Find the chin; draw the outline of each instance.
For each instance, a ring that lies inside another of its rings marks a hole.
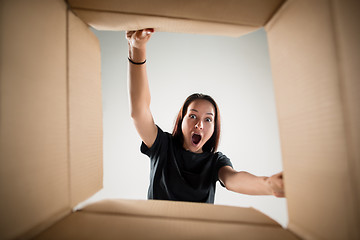
[[[190,150],[195,153],[202,153],[203,152],[202,147],[198,148],[200,147],[196,147]]]

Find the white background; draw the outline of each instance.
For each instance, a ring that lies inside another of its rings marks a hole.
[[[259,176],[269,176],[282,170],[281,153],[274,93],[266,34],[265,30],[261,29],[257,31],[238,38],[170,33],[155,33],[148,44],[147,53],[147,67],[152,99],[151,108],[156,123],[165,131],[171,132],[177,114],[186,97],[195,92],[211,95],[218,103],[221,113],[222,129],[219,150],[230,158],[236,170],[249,172]],[[128,47],[124,32],[93,31],[101,43],[102,73],[104,152],[104,188],[84,203],[107,198],[146,199],[149,180],[149,159],[140,152],[140,140],[130,118],[127,88]],[[285,226],[288,222],[286,199],[281,199],[270,196],[250,196],[229,192],[218,184],[214,204],[230,205],[246,207],[253,206]]]

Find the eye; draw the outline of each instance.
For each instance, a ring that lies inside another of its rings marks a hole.
[[[192,114],[191,115],[190,113],[189,118],[194,119],[196,119],[196,115]]]
[[[205,121],[208,122],[212,122],[212,119],[210,118],[206,118]]]

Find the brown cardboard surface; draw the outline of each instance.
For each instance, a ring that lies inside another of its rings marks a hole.
[[[283,229],[278,225],[268,224],[265,222],[273,222],[269,218],[253,209],[244,209],[236,207],[230,207],[218,206],[207,204],[174,202],[164,201],[149,201],[113,200],[86,207],[83,211],[76,212],[50,228],[35,239],[297,239],[294,235]],[[260,220],[257,223],[251,223],[234,221],[234,218],[245,220],[245,218]],[[237,213],[246,212],[245,216],[237,216],[229,214],[231,210]],[[225,218],[219,221],[218,216],[221,218]],[[112,213],[110,208],[115,209]],[[225,214],[220,213],[224,210]],[[191,214],[194,209],[196,211]]]
[[[266,23],[281,5],[285,1],[283,0],[202,0],[178,0],[174,1],[154,0],[150,1],[144,0],[129,1],[123,0],[108,0],[104,1],[90,0],[68,0],[69,3],[72,9],[94,10],[97,11],[150,16],[185,19],[211,22],[214,23],[223,23],[261,27]]]
[[[70,194],[72,207],[89,197],[102,188],[102,179],[103,175],[102,166],[102,108],[101,85],[100,52],[100,46],[97,38],[83,22],[71,12],[68,13],[68,39],[69,81],[68,85],[69,93],[69,124],[70,146],[70,174],[71,190]]]
[[[231,24],[185,19],[151,16],[132,14],[108,12],[75,9],[74,12],[89,25],[98,30],[104,30],[119,31],[149,28],[153,28],[157,31],[162,32],[174,32],[215,35],[222,35],[236,37],[240,36],[258,29],[259,27]]]
[[[162,201],[160,200],[136,200],[114,199],[109,199],[107,200],[103,200],[84,207],[81,211],[92,213],[107,214],[116,214],[129,216],[148,217],[170,218],[200,221],[208,221],[228,223],[268,225],[274,227],[281,227],[277,222],[266,216],[262,213],[252,208],[245,208],[225,206],[206,204],[186,202]]]
[[[285,0],[228,0],[224,1],[208,0],[195,1],[191,0],[167,1],[160,0],[152,1],[141,0],[133,1],[114,1],[116,0],[98,1],[70,0],[69,3],[76,14],[89,25],[99,30],[133,30],[147,28],[155,28],[155,31],[195,33],[200,34],[223,35],[237,37],[253,31],[264,25]]]
[[[16,1],[7,0],[1,1],[0,66],[0,195],[0,239],[12,239],[24,234],[34,227],[41,229],[49,223],[70,212],[69,204],[68,159],[66,76],[66,5],[62,0],[42,1],[38,0],[30,1],[22,0]]]
[[[102,184],[102,154],[100,60],[100,52],[97,40],[82,21],[70,13],[67,21],[66,5],[62,0],[42,1],[16,1],[6,0],[0,2],[1,19],[0,52],[1,59],[0,74],[0,239],[11,239],[21,236],[29,238],[70,212],[70,208],[100,189]],[[359,239],[360,149],[359,66],[359,2],[347,0],[289,0],[267,25],[268,36],[279,121],[289,213],[289,229],[305,239]],[[165,239],[174,238],[239,239],[294,239],[293,235],[253,209],[243,209],[192,203],[113,200],[91,205],[67,217],[40,235],[38,239],[65,239],[142,238]],[[274,1],[165,1],[160,7],[157,1],[125,1],[91,1],[69,0],[75,10],[87,23],[106,29],[154,27],[168,31],[191,32],[229,35],[233,30],[243,33],[264,25],[283,1]]]
[[[359,105],[360,101],[360,70],[359,66],[360,60],[360,49],[359,45],[360,41],[360,29],[359,25],[360,21],[360,15],[358,14],[360,10],[360,1],[342,0],[337,0],[332,2],[332,9],[334,17],[335,30],[338,53],[339,65],[339,76],[341,80],[340,84],[340,88],[342,96],[342,100],[344,105],[345,127],[349,158],[349,175],[352,179],[353,189],[357,189],[354,193],[355,202],[357,210],[357,224],[353,227],[360,226],[360,140],[360,109]]]
[[[136,217],[117,215],[107,215],[82,212],[76,212],[43,233],[35,239],[129,239],[272,239],[276,240],[287,239],[287,240],[296,239],[291,233],[281,228],[276,228],[264,226],[255,226],[253,225],[224,223],[175,219],[150,218]]]
[[[347,123],[347,116],[343,114],[345,107],[343,97],[348,94],[339,87],[344,83],[341,77],[341,68],[339,64],[339,50],[334,23],[334,12],[330,1],[314,1],[292,0],[287,2],[274,18],[267,26],[269,46],[278,114],[285,178],[289,216],[289,229],[306,239],[359,239],[360,234],[357,219],[358,205],[356,197],[356,190],[349,159],[348,135],[345,129],[351,127]]]

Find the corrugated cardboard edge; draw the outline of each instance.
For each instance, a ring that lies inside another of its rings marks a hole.
[[[73,10],[81,19],[94,28],[98,30],[118,31],[133,30],[148,28],[153,28],[157,31],[162,32],[174,32],[198,34],[213,35],[218,35],[236,37],[252,32],[260,28],[260,27],[249,26],[216,22],[196,20],[176,18],[157,16],[151,16],[125,13],[94,10],[75,9]]]

